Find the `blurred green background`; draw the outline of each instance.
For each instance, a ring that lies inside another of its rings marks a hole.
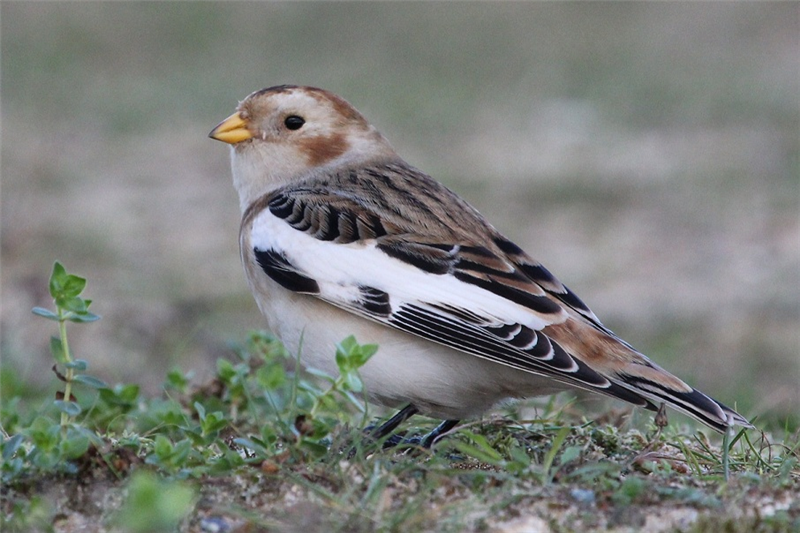
[[[611,328],[662,364],[726,403],[737,402],[744,414],[780,420],[796,412],[800,401],[800,66],[800,12],[796,3],[368,3],[1,2],[0,7],[2,65],[2,352],[4,395],[54,384],[47,344],[54,325],[31,315],[33,305],[49,306],[47,281],[54,259],[89,279],[87,294],[103,321],[69,330],[74,349],[104,380],[141,383],[149,393],[157,393],[165,371],[176,364],[202,378],[261,320],[245,284],[237,251],[238,201],[230,182],[227,148],[206,136],[250,91],[286,82],[324,87],[348,99],[384,133],[406,159],[456,190],[579,294]]]

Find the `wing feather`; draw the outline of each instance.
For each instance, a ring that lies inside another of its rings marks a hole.
[[[287,289],[310,294],[339,307],[388,326],[497,363],[554,379],[570,386],[592,390],[651,409],[663,401],[721,431],[732,423],[749,425],[743,417],[665,372],[604,327],[590,309],[549,271],[489,225],[478,212],[446,188],[410,167],[387,163],[372,169],[354,170],[313,179],[272,192],[253,204],[243,218],[243,231],[250,231],[250,242],[264,272]]]

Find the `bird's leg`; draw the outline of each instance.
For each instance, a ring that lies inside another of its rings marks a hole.
[[[663,430],[668,424],[668,419],[666,409],[666,404],[662,402],[659,407],[657,412],[654,418],[654,422],[656,427],[656,432],[647,444],[631,461],[632,464],[647,456],[656,446]]]
[[[668,424],[668,418],[666,408],[666,404],[662,402],[654,418],[654,422],[657,428],[657,437],[661,432]]]
[[[435,428],[432,431],[422,438],[420,445],[426,449],[430,449],[435,442],[436,442],[447,433],[453,429],[459,422],[459,420],[445,420]]]
[[[459,420],[445,420],[430,432],[422,437],[418,436],[403,439],[396,436],[392,436],[384,442],[384,448],[388,448],[400,445],[417,445],[429,450],[434,443],[451,430],[459,423]],[[366,430],[373,439],[379,440],[389,435],[402,423],[413,415],[418,413],[418,409],[412,404],[408,404],[388,420],[378,427],[370,427]]]
[[[378,427],[376,428],[366,428],[372,438],[379,440],[393,432],[400,424],[418,412],[418,409],[412,404],[408,404],[388,420]]]
[[[429,433],[427,435],[410,437],[401,439],[397,437],[393,437],[385,442],[384,449],[396,446],[418,446],[424,449],[430,449],[435,442],[436,442],[459,423],[459,420],[446,420],[441,423]]]

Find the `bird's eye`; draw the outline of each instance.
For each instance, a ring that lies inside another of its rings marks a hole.
[[[285,126],[290,130],[297,130],[301,128],[305,123],[305,121],[301,116],[292,115],[287,117],[284,121]]]

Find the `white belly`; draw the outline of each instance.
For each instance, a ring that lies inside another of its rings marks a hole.
[[[335,307],[312,296],[290,292],[263,275],[249,276],[259,308],[267,319],[270,330],[281,340],[292,355],[299,356],[302,364],[322,370],[332,375],[338,375],[335,359],[335,345],[352,334],[360,344],[379,344],[378,352],[361,368],[360,373],[370,400],[393,408],[410,402],[426,415],[444,419],[458,419],[470,417],[485,411],[504,399],[551,394],[567,388],[549,379],[485,360],[376,323]]]

